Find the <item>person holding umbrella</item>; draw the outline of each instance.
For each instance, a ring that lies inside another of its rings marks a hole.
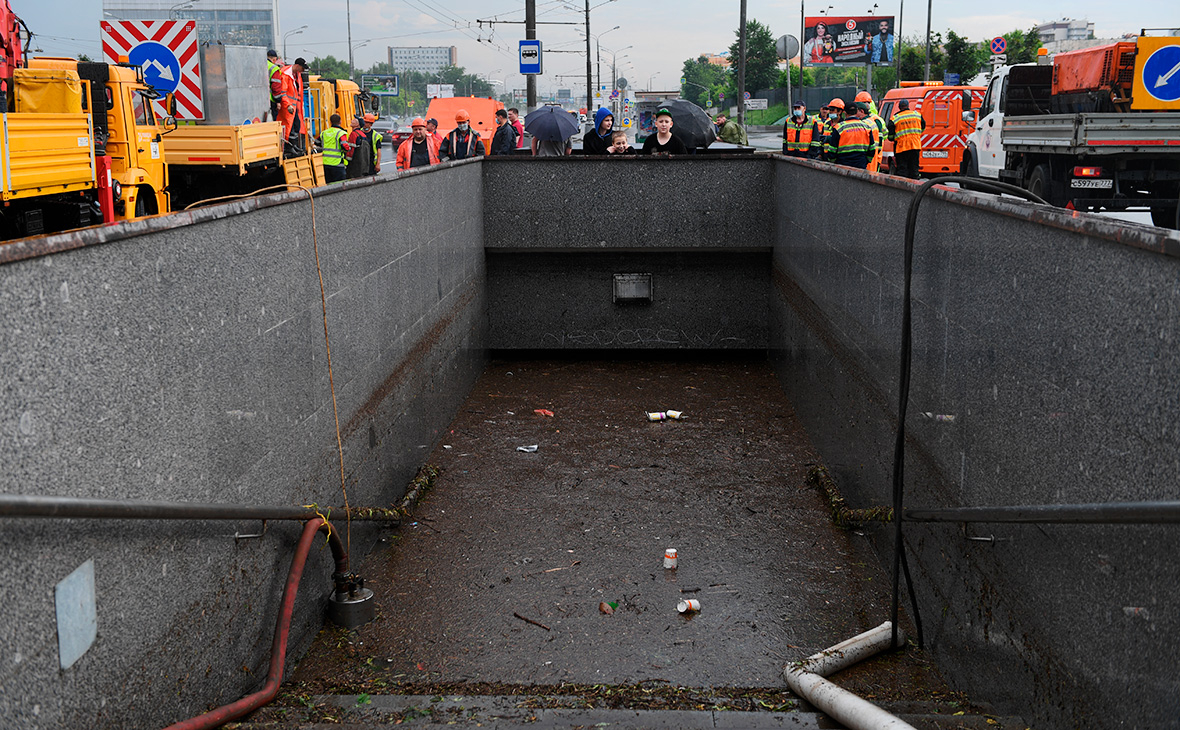
[[[654,123],[657,133],[646,137],[640,154],[688,154],[688,150],[682,141],[672,134],[673,120],[671,111],[667,108],[662,107],[657,111]]]
[[[524,119],[524,127],[532,136],[532,152],[534,156],[563,156],[572,152],[569,138],[578,131],[578,122],[559,105],[545,105],[526,115]]]
[[[595,114],[595,126],[583,136],[583,155],[594,155],[609,154],[612,145],[613,115],[607,107],[600,107]]]

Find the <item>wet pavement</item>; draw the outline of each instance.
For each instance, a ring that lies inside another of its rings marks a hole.
[[[806,471],[819,460],[763,356],[725,359],[493,360],[426,462],[442,468],[441,475],[404,524],[364,560],[360,568],[378,602],[378,620],[354,631],[326,627],[283,688],[290,694],[425,694],[486,685],[470,694],[511,694],[504,686],[550,689],[571,684],[586,686],[761,688],[786,693],[782,666],[878,625],[889,617],[889,582],[863,535],[833,527],[821,494],[805,485]],[[946,696],[947,689],[923,652],[912,647],[845,670],[836,681],[871,698],[922,701]],[[645,411],[682,410],[683,419],[650,422]],[[685,597],[700,600],[700,612],[679,614],[676,604]],[[662,567],[666,547],[679,550],[676,570]]]

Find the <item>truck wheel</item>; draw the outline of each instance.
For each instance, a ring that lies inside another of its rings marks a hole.
[[[1056,205],[1052,189],[1052,181],[1048,164],[1040,164],[1035,167],[1029,179],[1027,187],[1028,191],[1048,202],[1051,205]]]
[[[1174,205],[1166,208],[1151,208],[1151,215],[1153,223],[1156,227],[1178,229],[1177,218],[1178,206]]]
[[[978,162],[978,156],[976,148],[971,147],[967,154],[965,175],[974,178],[979,178],[980,174]]]

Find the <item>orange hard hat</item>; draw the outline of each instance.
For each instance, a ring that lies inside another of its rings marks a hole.
[[[415,117],[411,123],[411,128],[421,127],[425,128],[426,124],[425,120],[420,117]]]
[[[366,113],[363,118],[364,121],[371,123],[376,121],[376,116],[371,113]]]
[[[842,99],[838,98],[835,98],[829,102],[828,107],[831,108],[837,108],[841,110],[845,110],[845,105]]]
[[[455,115],[456,122],[466,122],[470,119],[469,115],[467,111],[463,109],[458,109]]]
[[[866,91],[860,91],[856,96],[854,100],[856,102],[860,102],[871,103],[872,99],[870,93]]]

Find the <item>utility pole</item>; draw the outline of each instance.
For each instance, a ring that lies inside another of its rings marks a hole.
[[[350,0],[346,0],[346,16],[347,38],[349,49],[349,66],[350,74],[349,79],[352,80],[355,75],[354,65],[353,50],[351,39]],[[283,62],[287,62],[285,58]]]
[[[739,47],[737,104],[738,102],[738,125],[744,125],[744,112],[746,53],[747,47],[747,37],[746,16],[747,4],[746,0],[741,0],[740,7],[740,24]]]
[[[895,74],[896,78],[896,84],[895,88],[900,88],[901,76],[900,69],[902,50],[902,23],[904,12],[904,0],[901,0],[899,10],[897,23],[894,30],[895,42],[894,56],[896,70]]]
[[[526,40],[536,40],[536,5],[535,0],[526,0]],[[526,113],[535,110],[537,106],[536,75],[529,73],[526,77],[526,105],[527,109]]]
[[[930,65],[931,43],[931,20],[932,0],[928,0],[928,9],[927,22],[926,39],[925,62],[924,81],[930,81]]]
[[[593,112],[593,89],[592,66],[591,48],[590,43],[591,38],[590,27],[590,9],[589,0],[585,0],[585,20],[586,42],[586,77],[587,93],[586,106],[588,118]]]

